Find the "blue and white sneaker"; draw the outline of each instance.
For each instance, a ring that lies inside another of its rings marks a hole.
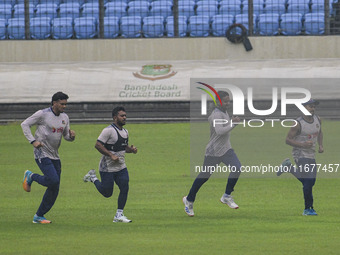
[[[193,206],[193,202],[189,202],[187,199],[187,196],[184,196],[182,200],[185,206],[185,209],[184,207],[185,212],[188,216],[193,217],[194,215]]]
[[[289,170],[292,164],[289,158],[286,158],[282,163],[280,167],[280,169],[277,173],[277,176],[279,176],[283,173],[285,173],[289,172]]]
[[[86,182],[93,182],[93,183],[97,180],[99,179],[96,176],[95,170],[93,169],[92,169],[83,177],[83,181]]]
[[[49,219],[48,221],[45,217],[37,216],[36,214],[33,218],[33,223],[44,224],[48,224],[52,223]]]
[[[115,216],[113,220],[114,223],[122,222],[123,223],[130,223],[133,221],[127,218],[127,217],[122,214],[118,216],[118,215]]]
[[[31,190],[31,185],[33,181],[31,177],[31,176],[33,173],[31,171],[27,170],[24,173],[23,184],[23,188],[26,192],[30,192]]]
[[[302,215],[307,216],[317,216],[318,215],[314,209],[312,208],[308,208],[310,209],[306,209],[304,210]]]

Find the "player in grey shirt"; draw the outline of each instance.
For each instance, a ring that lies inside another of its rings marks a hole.
[[[59,191],[61,168],[61,164],[58,151],[63,136],[66,141],[74,141],[75,137],[75,132],[70,129],[69,119],[66,113],[64,113],[67,103],[68,95],[61,92],[58,92],[52,96],[52,106],[48,108],[38,111],[22,122],[21,126],[24,134],[27,139],[34,147],[34,154],[35,160],[44,175],[40,175],[27,170],[24,173],[23,187],[25,191],[30,192],[32,182],[34,181],[47,188],[39,208],[36,214],[33,218],[33,223],[43,223],[41,224],[51,223],[51,221],[47,220],[44,216],[53,206],[57,198]],[[32,134],[31,127],[35,125],[37,126],[34,136]]]
[[[228,93],[224,91],[218,91],[218,95],[220,96],[222,102],[221,106],[215,108],[208,119],[210,124],[210,139],[206,147],[205,160],[204,158],[203,169],[207,169],[211,166],[217,166],[222,162],[227,166],[231,167],[235,170],[230,172],[225,191],[220,200],[222,203],[227,204],[230,208],[235,209],[239,208],[231,196],[240,174],[241,164],[237,156],[231,146],[230,139],[230,133],[235,126],[231,121],[234,123],[240,122],[240,118],[236,117],[231,118],[227,112],[227,109],[230,104],[230,98]],[[197,193],[201,187],[210,177],[212,173],[209,171],[201,171],[193,183],[188,195],[183,197],[184,209],[188,216],[194,216],[193,205]],[[222,125],[223,124],[214,125],[214,120],[217,119],[223,120],[227,123]]]
[[[101,181],[98,180],[94,169],[90,170],[83,178],[84,182],[92,182],[100,193],[105,197],[111,197],[113,193],[114,183],[116,183],[120,190],[118,198],[118,208],[113,220],[113,222],[121,222],[126,223],[133,222],[123,215],[123,212],[127,199],[129,187],[129,176],[125,161],[125,153],[137,153],[137,148],[132,145],[128,146],[128,131],[122,127],[126,124],[126,113],[124,107],[115,107],[112,112],[113,123],[107,127],[103,129],[97,140],[95,147],[102,155],[99,165],[99,170],[101,178]]]
[[[312,114],[310,115],[305,115],[297,119],[298,124],[290,129],[286,138],[286,143],[294,148],[292,152],[297,167],[293,166],[289,158],[285,159],[282,164],[281,169],[277,174],[279,177],[283,172],[288,172],[294,175],[302,184],[305,204],[305,208],[302,214],[308,216],[317,215],[313,207],[313,197],[312,190],[316,180],[317,171],[317,167],[315,159],[316,145],[318,142],[318,152],[323,154],[323,134],[321,128],[321,122],[319,117],[315,113],[315,108],[319,103],[318,101],[311,99],[309,101],[303,104],[307,110]]]

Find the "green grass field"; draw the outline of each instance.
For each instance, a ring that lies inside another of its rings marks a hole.
[[[85,125],[71,125],[78,135],[74,143],[63,141],[60,150],[63,171],[60,192],[57,202],[46,216],[54,222],[49,225],[32,224],[32,218],[40,202],[45,189],[34,182],[30,194],[23,191],[21,183],[24,170],[29,169],[40,174],[33,158],[32,146],[24,138],[19,123],[0,127],[0,162],[1,168],[0,183],[0,254],[202,254],[339,254],[340,221],[339,217],[340,207],[339,189],[340,179],[332,178],[319,178],[314,188],[315,208],[319,215],[315,217],[302,216],[303,205],[302,186],[297,180],[289,177],[255,178],[240,178],[233,195],[241,209],[233,210],[220,203],[219,199],[224,191],[226,180],[222,178],[213,178],[202,187],[195,203],[195,217],[190,218],[183,212],[182,197],[187,194],[194,179],[190,175],[190,124],[186,123],[176,124],[130,124],[126,126],[130,134],[130,142],[138,147],[139,151],[136,155],[127,155],[127,163],[130,175],[130,189],[128,202],[124,212],[134,222],[130,224],[118,224],[112,222],[116,209],[118,189],[115,189],[113,197],[105,198],[98,193],[92,183],[83,183],[82,178],[90,168],[98,168],[100,155],[93,146],[99,134],[106,125],[93,124]],[[276,164],[289,155],[291,148],[283,143],[288,129],[267,127],[260,129],[238,128],[233,131],[232,143],[243,165],[267,163]],[[325,121],[323,125],[325,153],[317,155],[317,163],[339,163],[339,133],[340,122]]]

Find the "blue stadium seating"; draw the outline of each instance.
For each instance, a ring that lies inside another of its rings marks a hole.
[[[120,1],[116,1],[118,2],[109,2],[105,4],[105,16],[110,17],[110,16],[119,17],[126,16],[127,14],[127,3]]]
[[[206,16],[192,16],[189,18],[188,31],[191,37],[205,37],[209,36],[210,32],[210,17],[205,15]]]
[[[241,2],[236,1],[229,4],[220,4],[219,10],[219,14],[228,15],[234,15],[241,14]]]
[[[51,21],[51,26],[52,38],[57,39],[68,39],[72,38],[73,34],[73,18],[71,17],[63,17],[61,18],[56,18]]]
[[[128,16],[139,16],[143,18],[149,15],[149,13],[150,3],[146,1],[137,1],[137,0],[128,3],[128,11],[127,9]]]
[[[302,19],[303,15],[299,13],[287,13],[281,15],[281,20],[280,25],[281,33],[284,35],[297,35],[301,33],[302,31]]]
[[[324,34],[325,26],[325,20],[324,13],[310,13],[305,15],[304,24],[305,32],[306,34],[319,35]]]
[[[17,1],[15,0],[0,0],[0,5],[9,4],[13,7],[16,3],[17,5]]]
[[[7,19],[12,18],[12,5],[10,4],[2,4],[4,5],[0,5],[0,19],[2,19],[9,20]]]
[[[209,18],[211,18],[217,14],[218,14],[218,6],[214,3],[210,4],[203,4],[197,5],[196,12],[197,16],[209,16]],[[202,2],[201,0],[200,2]]]
[[[74,21],[74,29],[75,37],[79,39],[87,39],[96,37],[98,32],[97,31],[97,21],[95,17],[91,17],[87,16],[89,17],[85,17],[75,18]]]
[[[286,0],[265,0],[265,5],[286,5]],[[301,0],[303,1],[305,0]]]
[[[220,15],[215,15],[212,19],[211,27],[212,31],[212,35],[217,36],[225,36],[226,32],[227,29],[233,24],[234,20],[234,16],[232,15],[226,15],[218,14]]]
[[[162,16],[148,16],[150,17],[145,17],[143,20],[143,33],[145,37],[149,37],[153,38],[158,37],[163,37],[164,35],[164,17]]]
[[[98,2],[96,3],[86,3],[82,5],[81,10],[81,16],[84,17],[96,17],[94,18],[99,19],[99,6]]]
[[[77,2],[66,2],[68,3],[63,3],[59,5],[59,17],[72,17],[73,19],[76,18],[80,17],[80,4]]]
[[[39,4],[36,6],[35,17],[48,17],[51,19],[53,19],[57,17],[58,15],[58,5],[53,3],[45,3],[43,4]]]
[[[7,30],[9,39],[25,39],[25,18],[11,18],[13,19],[8,19],[8,25]]]
[[[178,19],[178,34],[180,37],[184,37],[187,36],[187,17],[185,16],[179,16]],[[174,31],[174,18],[173,16],[169,16],[166,20],[166,32],[168,37],[174,37],[175,32]]]
[[[141,37],[142,27],[142,22],[141,24],[142,18],[141,16],[126,16],[121,18],[121,26],[120,24],[121,35],[122,37],[131,38],[131,37],[134,38]]]
[[[285,5],[281,4],[267,4],[267,2],[264,8],[264,13],[269,14],[273,13],[273,14],[275,13],[280,15],[285,13],[286,11]]]
[[[235,23],[242,24],[248,31],[249,29],[249,23],[248,14],[239,14],[235,16]],[[254,33],[257,29],[257,24],[256,19],[257,17],[254,13],[253,18],[253,23]]]
[[[24,18],[25,16],[25,8],[24,4],[20,3],[22,4],[18,4],[14,5],[13,10],[13,18]],[[35,6],[33,4],[29,4],[29,13],[30,17],[32,17],[34,16]]]
[[[117,17],[110,16],[108,17],[104,17],[104,38],[114,38],[118,36],[120,31],[119,26],[119,18]]]
[[[0,39],[2,40],[7,38],[7,20],[5,19],[0,19]]]
[[[149,15],[152,16],[163,16],[163,18],[167,18],[167,17],[172,15],[172,7],[169,5],[154,5],[152,4],[156,2],[152,2],[151,5]]]
[[[30,19],[30,34],[32,39],[46,39],[50,37],[51,35],[51,19],[48,17],[36,17]]]
[[[179,0],[178,3],[178,10],[179,16],[186,16],[187,18],[191,16],[195,15],[195,9],[196,5],[195,1],[191,0]]]
[[[264,5],[262,4],[257,4],[255,5],[254,3],[253,7],[253,11],[254,15],[258,16],[258,15],[266,13],[264,11]],[[242,10],[242,14],[248,14],[248,4],[243,4]]]
[[[258,23],[258,31],[260,35],[266,35],[268,36],[273,35],[277,35],[279,31],[279,17],[280,17],[278,13],[272,13],[268,14],[262,14],[259,16]]]

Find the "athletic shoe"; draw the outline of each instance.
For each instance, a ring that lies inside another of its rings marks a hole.
[[[312,208],[308,208],[310,209],[306,209],[304,210],[302,215],[307,216],[316,216],[317,214],[315,210]]]
[[[24,173],[23,184],[23,188],[26,192],[30,192],[31,190],[31,185],[33,181],[31,177],[32,173],[31,171],[27,170]]]
[[[221,203],[226,204],[231,208],[234,209],[238,209],[239,207],[234,201],[232,196],[230,195],[226,195],[228,196],[223,195],[220,200]]]
[[[286,158],[282,163],[280,167],[280,169],[277,173],[277,176],[279,176],[283,173],[288,172],[289,169],[292,164],[289,158]]]
[[[86,182],[95,182],[93,181],[97,180],[96,174],[94,169],[92,169],[83,177],[83,181]]]
[[[117,217],[117,216],[114,217],[113,222],[118,223],[116,222],[131,223],[132,221],[133,220],[129,220],[126,216],[125,217],[122,213],[121,216]]]
[[[185,206],[185,209],[184,207],[185,212],[188,216],[193,217],[194,215],[193,206],[193,202],[189,202],[187,199],[187,196],[184,196],[182,200]]]
[[[48,224],[52,223],[52,222],[48,220],[44,217],[37,216],[35,215],[33,219],[33,223],[44,224]]]

